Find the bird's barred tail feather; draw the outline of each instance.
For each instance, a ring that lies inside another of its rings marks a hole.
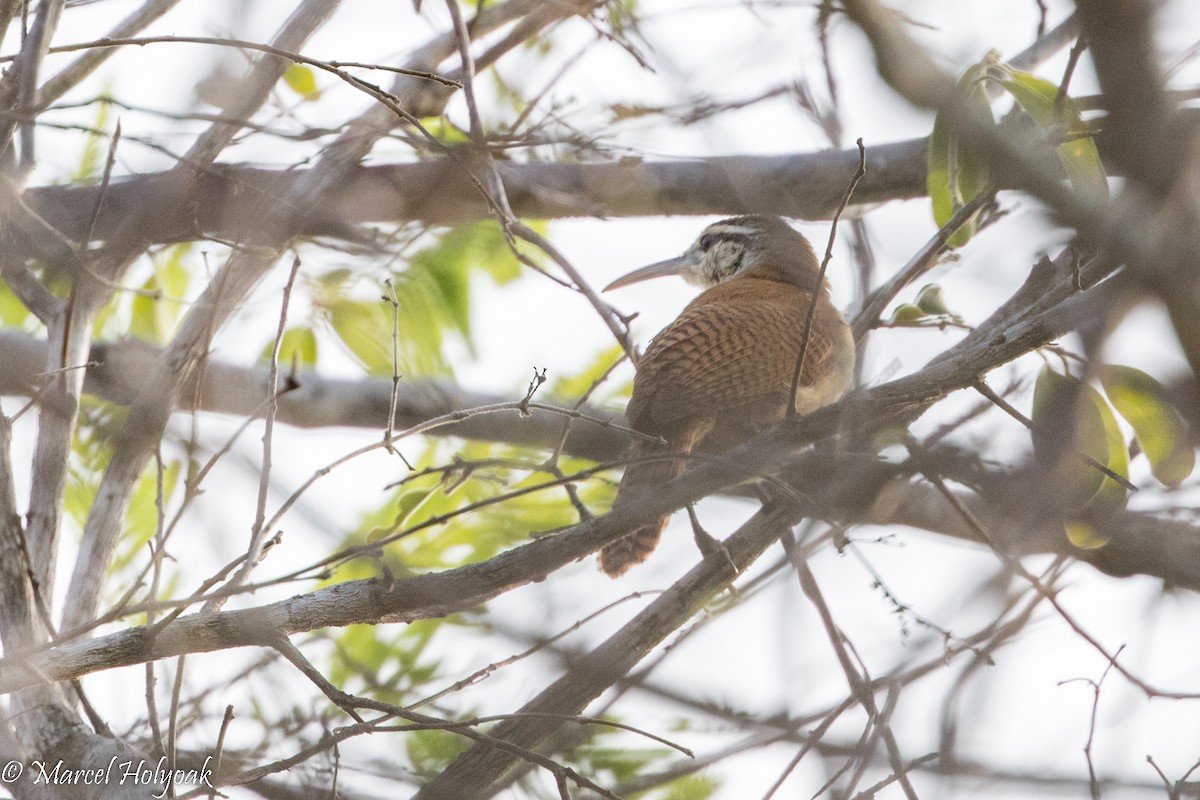
[[[689,455],[702,435],[702,430],[686,431],[680,436],[667,437],[668,445],[664,448],[643,440],[636,441],[630,451],[631,463],[626,469],[618,488],[614,508],[623,505],[631,495],[651,490],[679,476],[687,467]],[[610,577],[617,578],[633,566],[646,561],[656,547],[669,518],[665,516],[637,528],[622,538],[610,543],[601,549],[599,557],[600,569]],[[680,458],[666,458],[672,452],[686,457]]]

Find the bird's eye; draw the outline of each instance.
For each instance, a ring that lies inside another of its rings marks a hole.
[[[716,235],[711,233],[707,233],[702,235],[699,241],[700,249],[703,251],[708,251],[717,239]]]

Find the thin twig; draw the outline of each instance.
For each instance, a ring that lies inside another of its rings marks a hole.
[[[841,201],[832,218],[826,250],[819,269],[817,281],[812,293],[805,320],[799,353],[797,357],[792,378],[788,404],[788,417],[796,415],[795,400],[796,394],[799,388],[809,346],[817,305],[822,292],[828,266],[831,259],[839,219],[849,202],[858,183],[866,173],[866,153],[862,137],[856,141],[859,152],[858,166],[849,183]]]
[[[976,391],[1023,425],[1033,433],[1037,433],[1040,429],[1034,422],[993,391],[981,378],[974,385]],[[1129,491],[1136,492],[1140,489],[1128,479],[1086,453],[1079,451],[1072,452],[1079,460],[1097,470]]]
[[[390,305],[392,313],[392,354],[391,361],[392,365],[391,386],[388,417],[384,435],[385,448],[390,454],[398,456],[410,472],[414,469],[400,450],[392,444],[395,428],[395,418],[399,400],[399,388],[401,377],[399,370],[399,321],[400,305],[392,279],[387,277],[384,282],[389,292],[381,298]]]
[[[111,136],[99,191],[80,247],[81,251],[86,251],[92,239],[96,223],[101,211],[111,180],[112,171],[115,164],[117,148],[121,138],[121,122],[118,118]]]
[[[1093,693],[1093,701],[1089,721],[1089,730],[1087,740],[1083,750],[1087,764],[1091,794],[1093,800],[1100,800],[1100,784],[1096,774],[1092,753],[1101,687],[1106,677],[1113,668],[1114,663],[1110,660],[1099,679],[1095,681],[1088,679],[1074,679],[1083,680],[1091,686]],[[1115,660],[1126,647],[1122,644],[1113,655]],[[1060,685],[1071,681],[1062,681]]]
[[[273,439],[274,425],[280,391],[278,385],[278,362],[287,323],[287,314],[292,292],[301,264],[300,256],[296,254],[283,290],[276,334],[272,344],[267,380],[267,396],[262,443],[262,459],[255,516],[251,530],[250,541],[242,567],[231,579],[231,584],[235,586],[247,580],[250,571],[256,567],[264,552],[266,540],[272,528],[266,525],[266,506],[268,498],[273,461]],[[217,610],[209,604],[205,604],[205,612]]]
[[[1060,111],[1063,103],[1067,96],[1068,87],[1079,60],[1088,45],[1086,37],[1081,35],[1070,50],[1064,73],[1059,85],[1054,104],[1056,112]]]

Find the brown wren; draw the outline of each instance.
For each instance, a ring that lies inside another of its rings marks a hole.
[[[678,275],[705,289],[665,328],[655,336],[640,359],[626,416],[632,429],[665,442],[665,446],[647,438],[635,440],[613,505],[618,507],[639,491],[647,491],[683,473],[693,452],[719,453],[745,440],[786,416],[790,402],[798,413],[809,413],[839,399],[849,386],[855,363],[855,345],[847,322],[831,302],[828,283],[820,278],[818,261],[808,240],[779,217],[748,214],[711,223],[682,255],[635,270],[610,284],[606,291],[659,276]],[[664,516],[603,547],[599,556],[600,569],[614,578],[650,557],[668,520]],[[804,337],[805,321],[815,300],[815,311],[799,380],[792,398],[792,387]]]

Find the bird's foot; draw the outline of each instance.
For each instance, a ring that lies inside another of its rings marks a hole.
[[[741,572],[736,565],[729,551],[722,541],[709,534],[701,525],[693,507],[689,504],[687,508],[693,531],[695,542],[702,555],[707,559],[716,559],[723,562],[731,571],[735,578]]]

